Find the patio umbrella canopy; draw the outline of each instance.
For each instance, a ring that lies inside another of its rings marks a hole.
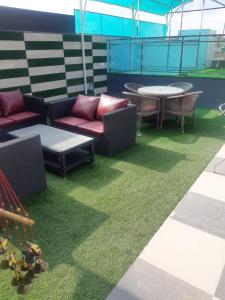
[[[144,11],[150,13],[161,15],[165,15],[166,14],[174,8],[182,4],[183,3],[191,2],[192,0],[142,0],[97,0],[98,2],[102,2],[119,6],[123,6],[124,7],[138,9],[138,2],[140,2],[140,11]]]

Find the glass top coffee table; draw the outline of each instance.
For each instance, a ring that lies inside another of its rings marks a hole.
[[[166,86],[146,86],[138,89],[138,93],[145,95],[153,96],[158,97],[166,98],[170,96],[173,96],[181,94],[185,91],[184,90],[178,87]]]
[[[14,137],[24,137],[30,135],[35,134],[40,136],[44,157],[45,164],[48,166],[59,170],[62,176],[65,177],[68,171],[84,162],[90,162],[94,161],[94,139],[88,137],[83,135],[72,133],[71,132],[48,126],[48,125],[39,124],[36,125],[9,132],[10,135]]]

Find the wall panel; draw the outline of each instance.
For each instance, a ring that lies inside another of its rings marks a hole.
[[[79,93],[84,93],[83,63],[82,59],[81,40],[79,35],[67,34],[44,33],[28,32],[14,32],[0,31],[0,90],[10,90],[19,87],[23,91],[21,92],[44,97],[46,102],[67,97],[75,96]],[[107,75],[106,42],[105,37],[85,36],[85,49],[87,76],[88,88],[93,89],[96,94],[107,92]]]

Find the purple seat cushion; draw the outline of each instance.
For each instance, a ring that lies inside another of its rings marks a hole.
[[[81,118],[70,116],[65,116],[67,117],[63,117],[56,119],[54,120],[56,121],[54,121],[56,125],[63,126],[73,129],[74,129],[79,125],[89,122],[88,120]]]
[[[82,130],[81,131],[90,135],[101,137],[104,133],[104,125],[102,121],[90,121],[90,122],[79,125],[78,124],[78,129]]]
[[[0,92],[0,108],[4,116],[6,116],[22,112],[26,110],[26,105],[22,94],[20,90],[18,88],[17,90],[5,92]]]
[[[1,130],[3,128],[5,128],[13,124],[14,123],[13,120],[11,120],[5,117],[0,117],[0,126]]]
[[[77,99],[74,104],[71,111],[71,115],[76,117],[83,118],[89,120],[95,120],[96,118],[96,114],[100,98],[98,97],[92,96],[78,95]]]
[[[15,122],[13,123],[19,124],[17,123],[21,123],[32,120],[40,116],[40,114],[34,112],[26,111],[25,112],[17,113],[18,114],[9,115],[8,118],[9,119],[13,121]]]
[[[97,111],[97,119],[99,120],[103,120],[103,118],[104,114],[115,111],[116,110],[127,106],[128,104],[128,99],[121,99],[102,94],[100,100]]]

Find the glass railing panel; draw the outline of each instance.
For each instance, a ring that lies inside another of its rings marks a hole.
[[[178,37],[131,39],[125,39],[109,40],[108,57],[109,72],[118,72],[155,75],[163,75],[189,77],[212,78],[220,78],[225,79],[225,35],[203,35],[182,36]]]

